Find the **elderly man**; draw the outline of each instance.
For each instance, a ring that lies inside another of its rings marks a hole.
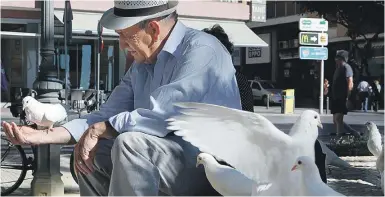
[[[161,0],[126,0],[124,1],[115,1],[115,7],[105,12],[101,19],[101,24],[106,28],[115,30],[119,35],[121,48],[128,50],[135,60],[119,85],[115,88],[107,102],[98,111],[79,119],[69,122],[53,131],[37,131],[27,127],[19,127],[14,124],[3,123],[6,133],[11,141],[17,144],[67,143],[72,139],[76,141],[75,156],[76,167],[79,171],[80,195],[125,196],[133,195],[154,196],[160,192],[171,195],[211,195],[216,194],[205,177],[203,169],[195,167],[196,157],[199,152],[195,147],[169,132],[166,128],[166,119],[175,112],[172,103],[177,102],[203,102],[241,109],[240,98],[235,76],[235,72],[230,55],[217,39],[201,31],[188,28],[178,21],[176,11],[177,2]]]

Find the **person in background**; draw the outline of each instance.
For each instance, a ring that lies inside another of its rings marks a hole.
[[[370,97],[370,106],[373,106],[373,110],[376,112],[378,111],[379,107],[379,103],[381,99],[381,86],[378,80],[374,80],[372,86],[371,84],[372,89]]]
[[[336,67],[333,77],[332,89],[331,94],[331,112],[333,115],[333,121],[336,128],[336,133],[339,138],[345,133],[344,129],[344,125],[343,118],[348,112],[347,106],[349,97],[353,88],[353,72],[351,66],[347,62],[349,53],[344,50],[338,50],[335,57]],[[361,136],[358,132],[350,128],[350,132],[357,137]]]
[[[8,78],[5,72],[5,68],[4,70],[1,60],[0,62],[1,76],[1,101],[9,101],[8,84]]]
[[[358,84],[357,89],[358,92],[361,105],[361,110],[367,112],[368,107],[369,91],[371,88],[371,87],[367,81],[363,80]]]
[[[241,72],[237,70],[235,74],[237,82],[239,89],[241,102],[242,106],[242,110],[247,111],[254,112],[254,106],[253,99],[252,90],[246,76],[244,76]],[[202,31],[212,35],[218,39],[231,55],[233,53],[234,47],[232,43],[230,41],[228,36],[224,30],[220,25],[217,24],[212,27],[203,29]]]

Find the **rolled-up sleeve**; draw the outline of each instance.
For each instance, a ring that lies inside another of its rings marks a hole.
[[[156,105],[151,109],[137,109],[131,112],[127,111],[123,112],[111,117],[109,121],[116,131],[121,132],[137,131],[161,137],[163,137],[170,132],[166,129],[166,123],[164,120],[174,113],[173,103],[178,102],[205,102],[209,89],[217,89],[214,91],[220,91],[231,85],[230,84],[233,77],[230,77],[227,84],[217,82],[219,77],[226,74],[217,71],[221,66],[221,62],[213,48],[206,46],[201,46],[195,48],[184,54],[178,61],[172,75],[170,82],[166,85],[161,86],[151,93],[152,103]],[[218,84],[225,85],[222,87],[213,87],[214,84]],[[228,74],[234,76],[234,72]]]
[[[99,111],[95,111],[82,117],[78,119],[73,120],[61,126],[67,129],[74,139],[78,141],[84,132],[93,124],[98,122],[107,121],[111,117],[124,111],[133,111],[133,94],[131,80],[131,68],[122,79],[120,83],[113,91],[106,102],[101,106]]]

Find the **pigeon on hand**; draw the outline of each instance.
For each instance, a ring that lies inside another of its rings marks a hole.
[[[175,106],[182,108],[178,110],[181,114],[168,119],[169,124],[168,129],[172,131],[176,131],[175,135],[180,136],[184,139],[200,149],[200,151],[213,155],[217,159],[225,161],[247,177],[257,183],[273,183],[274,192],[270,195],[300,195],[300,188],[295,188],[295,183],[301,174],[291,172],[290,170],[295,160],[302,155],[310,156],[315,161],[314,148],[315,142],[318,136],[318,127],[322,127],[319,114],[311,110],[307,110],[302,113],[290,131],[288,135],[277,128],[266,118],[256,113],[248,112],[215,105],[199,103],[179,103]]]
[[[211,155],[206,153],[200,153],[197,157],[197,164],[196,162],[197,168],[201,164],[203,165],[208,180],[214,189],[222,195],[225,196],[250,196],[252,193],[253,181],[242,174],[238,171],[231,167],[224,165],[219,164],[215,158]]]
[[[317,167],[313,160],[309,157],[305,156],[301,156],[295,161],[293,168],[292,166],[292,171],[295,171],[300,170],[302,175],[301,177],[302,181],[296,181],[302,184],[301,188],[303,189],[302,194],[308,196],[345,196],[335,191],[323,182],[319,174],[318,168]]]
[[[60,104],[51,104],[41,103],[34,98],[30,96],[26,96],[22,101],[23,109],[25,111],[26,117],[27,120],[36,124],[37,125],[41,126],[48,127],[49,130],[52,130],[54,123],[62,121],[67,117],[67,113],[65,108]]]
[[[381,135],[375,123],[374,123],[370,121],[365,124],[365,125],[367,129],[368,137],[367,146],[369,150],[375,157],[379,157],[380,154],[382,149],[382,142]]]

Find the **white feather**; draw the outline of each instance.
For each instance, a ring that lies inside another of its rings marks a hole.
[[[214,105],[199,103],[179,103],[175,105],[181,108],[178,112],[182,113],[169,119],[169,130],[174,131],[176,135],[181,136],[187,141],[191,143],[202,151],[210,154],[228,163],[247,177],[258,183],[273,183],[279,185],[275,195],[296,195],[300,194],[295,184],[288,187],[288,183],[295,181],[299,174],[290,172],[291,165],[299,155],[305,155],[310,156],[314,161],[314,147],[315,141],[318,136],[318,129],[317,127],[320,123],[320,117],[315,111],[307,110],[300,116],[288,135],[276,128],[269,120],[258,114]]]
[[[213,187],[219,193],[224,196],[250,196],[252,189],[253,185],[253,181],[249,179],[242,174],[238,171],[228,166],[219,164],[212,155],[206,153],[202,153],[198,155],[198,162],[203,164],[207,179]]]
[[[382,142],[381,135],[375,123],[371,122],[368,122],[365,124],[367,128],[368,136],[367,146],[369,150],[373,155],[377,157],[381,154],[382,148]]]
[[[301,175],[301,180],[303,191],[304,189],[303,195],[310,196],[343,196],[343,195],[335,191],[323,182],[319,174],[318,169],[316,165],[312,159],[306,156],[302,156],[297,159],[297,161],[292,165],[294,166],[295,165],[297,170],[301,171],[302,177]]]
[[[326,165],[331,165],[336,167],[345,168],[351,167],[351,165],[347,162],[338,157],[335,153],[331,150],[321,141],[318,142],[320,143],[323,153],[326,154]]]
[[[27,96],[22,100],[24,110],[25,110],[27,120],[41,126],[52,128],[53,125],[58,122],[62,121],[67,117],[67,113],[65,108],[60,104],[51,104],[41,103],[32,97],[31,96]]]

